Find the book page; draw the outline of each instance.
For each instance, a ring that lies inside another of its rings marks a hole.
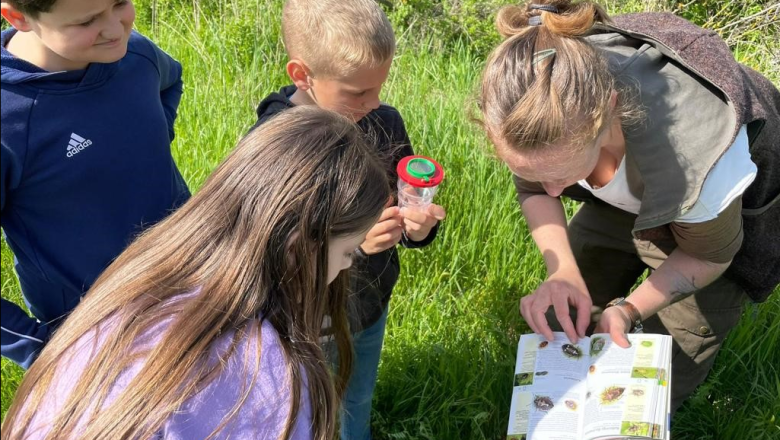
[[[608,334],[594,334],[591,338],[590,355],[584,416],[583,438],[594,439],[605,437],[625,436],[660,439],[665,438],[667,425],[666,414],[658,414],[661,408],[666,407],[669,391],[667,376],[671,365],[670,356],[671,337],[663,335],[637,334],[627,335],[632,347],[624,349],[614,344]],[[659,400],[665,403],[659,405]]]
[[[588,365],[589,338],[585,338],[572,345],[564,333],[555,333],[554,341],[549,342],[541,335],[523,335],[519,341],[507,440],[581,440],[580,430],[582,423],[583,404],[586,390],[585,381]]]
[[[658,384],[665,388],[660,390],[656,405],[656,425],[658,425],[658,432],[652,432],[653,438],[670,439],[671,407],[671,367],[672,343],[671,338],[664,343],[664,357],[662,361],[664,365],[668,365],[666,382]]]

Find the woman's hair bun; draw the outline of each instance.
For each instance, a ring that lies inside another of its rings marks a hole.
[[[609,22],[609,17],[604,8],[591,1],[582,1],[574,3],[570,0],[532,0],[520,5],[509,5],[500,9],[496,18],[496,26],[498,31],[505,39],[523,32],[531,26],[540,25],[544,26],[552,33],[564,37],[578,37],[586,34],[596,22]]]
[[[496,26],[498,31],[502,37],[507,38],[515,35],[521,32],[530,25],[529,22],[531,15],[525,7],[516,5],[509,5],[500,9],[496,17]]]

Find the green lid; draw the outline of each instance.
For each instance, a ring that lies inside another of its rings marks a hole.
[[[408,162],[407,167],[407,172],[412,176],[418,178],[423,179],[427,181],[435,174],[436,168],[434,164],[430,160],[423,158],[414,158]]]

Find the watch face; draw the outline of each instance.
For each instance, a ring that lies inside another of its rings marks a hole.
[[[614,299],[608,303],[607,303],[606,307],[610,307],[615,306],[622,302],[625,298],[624,297],[620,297]]]

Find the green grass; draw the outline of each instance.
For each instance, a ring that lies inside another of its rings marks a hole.
[[[518,301],[545,279],[546,271],[518,209],[509,173],[490,157],[487,140],[467,118],[484,58],[456,42],[442,54],[439,43],[405,33],[399,43],[399,52],[382,97],[402,112],[417,152],[438,158],[449,174],[437,197],[449,212],[435,243],[424,250],[403,250],[403,272],[392,303],[375,400],[374,431],[377,439],[499,439],[506,433],[517,341],[529,329],[518,314]],[[195,190],[255,120],[254,109],[261,97],[287,83],[283,67],[285,59],[278,34],[279,3],[254,0],[167,3],[153,24],[150,12],[139,6],[138,28],[184,64],[186,88],[179,115],[174,153],[186,180]],[[711,376],[681,410],[674,424],[673,439],[780,439],[780,371],[780,289],[765,304],[749,308],[723,348]],[[768,74],[777,85],[780,74],[774,54],[780,53],[780,43],[764,34],[748,32],[733,46],[738,59]],[[20,302],[19,287],[13,274],[11,253],[2,243],[2,296]],[[6,411],[22,372],[3,358],[2,365],[2,413]],[[611,10],[638,10],[645,2],[606,2]]]

